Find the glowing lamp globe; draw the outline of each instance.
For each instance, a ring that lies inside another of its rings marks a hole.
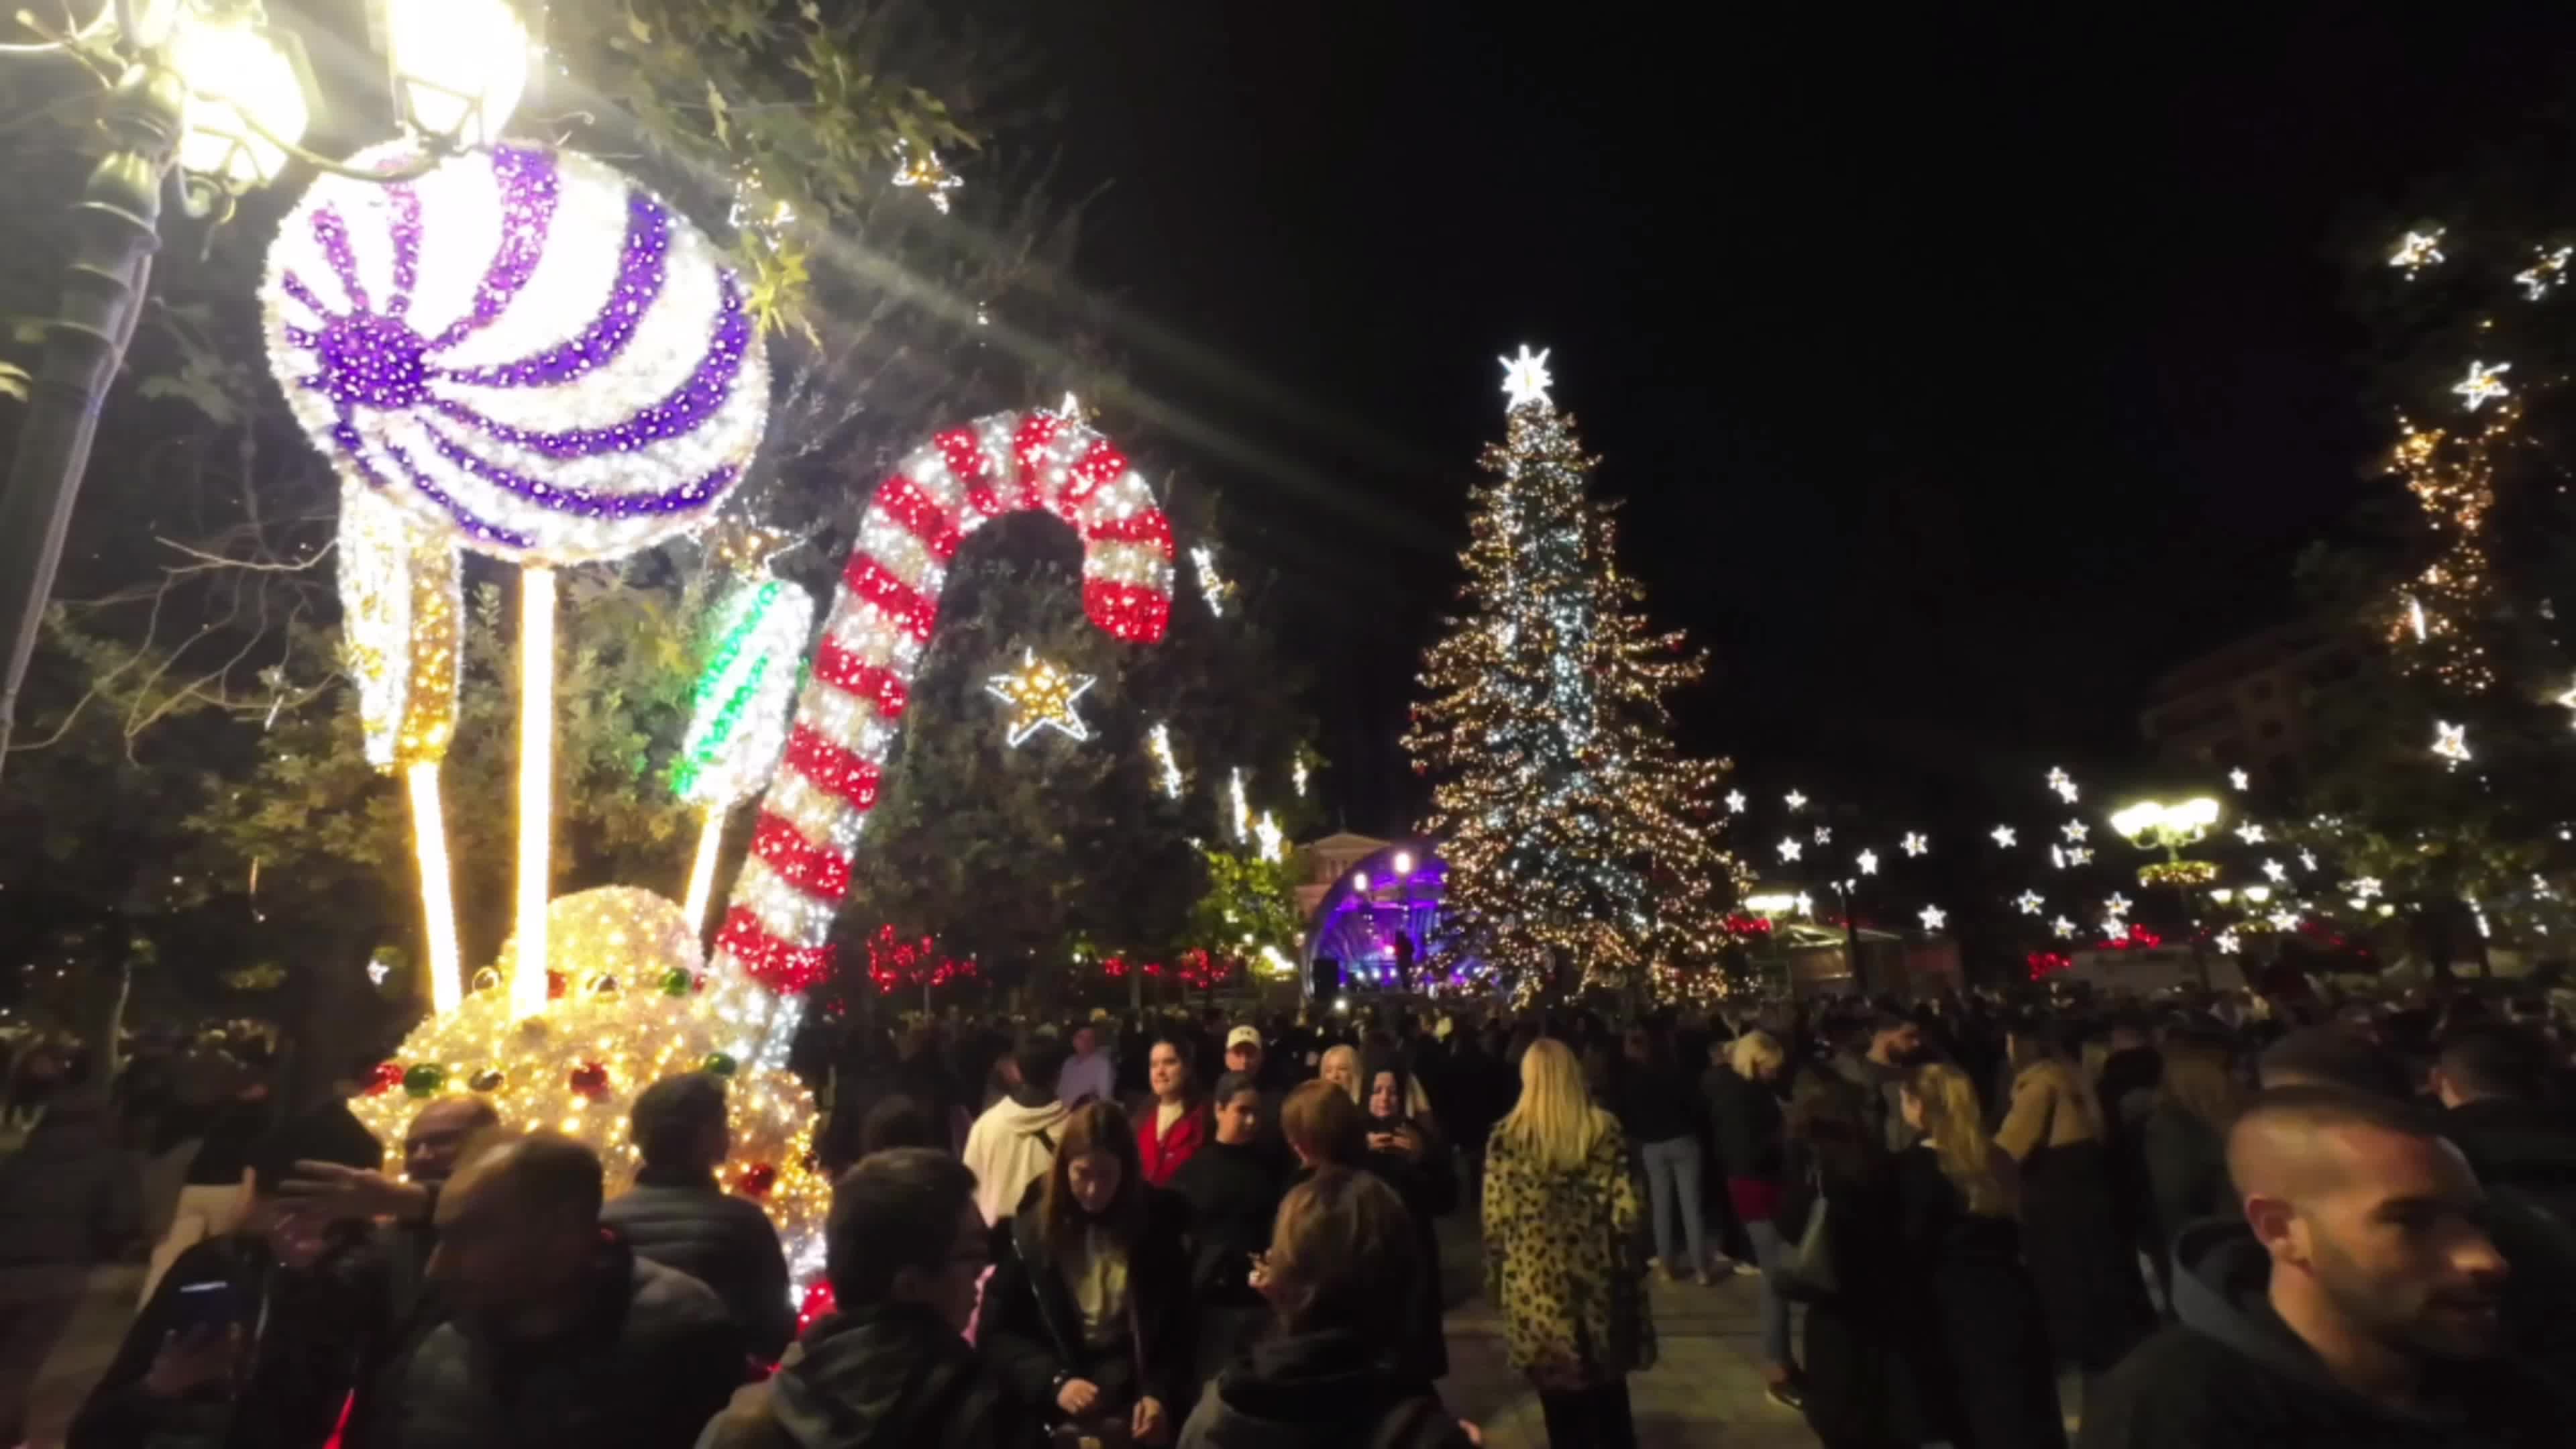
[[[698,228],[609,166],[573,152],[513,143],[446,159],[419,178],[390,184],[324,175],[288,215],[270,252],[261,302],[270,363],[298,423],[340,469],[429,529],[471,549],[525,565],[569,564],[614,558],[657,545],[705,524],[751,462],[764,429],[769,396],[765,351],[739,282]],[[417,161],[408,141],[363,150],[347,164],[361,171],[394,169]]]
[[[404,122],[417,131],[465,146],[483,145],[498,137],[518,104],[527,82],[530,42],[525,26],[507,0],[385,0],[386,46]]]
[[[273,180],[289,159],[284,144],[300,143],[310,121],[308,87],[293,58],[249,22],[200,16],[192,9],[180,12],[168,28],[167,58],[190,91],[178,158],[181,169],[240,190]]]

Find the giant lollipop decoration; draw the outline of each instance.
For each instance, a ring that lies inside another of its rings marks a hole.
[[[771,578],[734,584],[714,607],[709,659],[698,683],[693,713],[671,779],[679,798],[702,807],[703,821],[683,908],[692,931],[703,929],[725,818],[771,774],[784,747],[788,710],[793,700],[814,613],[813,597],[794,584]]]
[[[795,1017],[793,995],[829,970],[825,936],[847,888],[857,838],[877,791],[923,650],[933,633],[948,565],[966,535],[1002,513],[1041,508],[1070,524],[1084,541],[1084,608],[1094,623],[1122,641],[1160,640],[1169,617],[1173,545],[1169,521],[1124,456],[1099,433],[1056,413],[998,414],[938,435],[905,459],[868,505],[815,656],[778,773],[765,795],[750,859],[737,880],[716,950],[714,974],[743,973],[774,991],[763,1053],[782,1053]]]
[[[523,566],[517,1011],[544,1010],[555,565],[621,557],[703,525],[755,453],[768,409],[765,353],[738,282],[707,238],[658,199],[599,161],[537,145],[506,144],[448,159],[417,179],[387,184],[325,174],[286,218],[270,255],[262,299],[270,360],[298,422],[346,474],[435,534]],[[348,163],[358,171],[399,169],[415,157],[408,142],[365,150]]]

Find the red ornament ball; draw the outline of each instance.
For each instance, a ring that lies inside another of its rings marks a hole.
[[[800,1336],[817,1321],[832,1314],[837,1308],[836,1298],[828,1280],[818,1280],[806,1290],[798,1314],[797,1331]]]
[[[568,1072],[568,1085],[574,1092],[592,1101],[598,1101],[607,1095],[609,1084],[608,1071],[602,1063],[589,1060]]]
[[[754,1198],[764,1198],[774,1188],[777,1177],[777,1169],[769,1163],[754,1163],[745,1169],[738,1187],[743,1195]]]
[[[568,990],[568,980],[563,973],[550,969],[546,972],[548,999],[561,999]]]
[[[366,1095],[371,1097],[381,1095],[403,1085],[407,1069],[398,1061],[384,1061],[375,1068],[364,1090]]]

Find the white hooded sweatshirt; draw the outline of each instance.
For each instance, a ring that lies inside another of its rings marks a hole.
[[[1016,1210],[1030,1183],[1048,1172],[1069,1111],[1059,1100],[1050,1100],[1038,1106],[1022,1106],[1006,1096],[977,1118],[970,1129],[962,1160],[977,1178],[976,1201],[988,1224],[999,1224]]]

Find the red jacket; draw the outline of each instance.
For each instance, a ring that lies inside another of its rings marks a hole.
[[[1158,1135],[1156,1131],[1160,1102],[1149,1104],[1138,1118],[1137,1145],[1145,1179],[1150,1186],[1163,1187],[1207,1139],[1210,1122],[1209,1109],[1203,1104],[1191,1106],[1175,1119],[1168,1130]]]

